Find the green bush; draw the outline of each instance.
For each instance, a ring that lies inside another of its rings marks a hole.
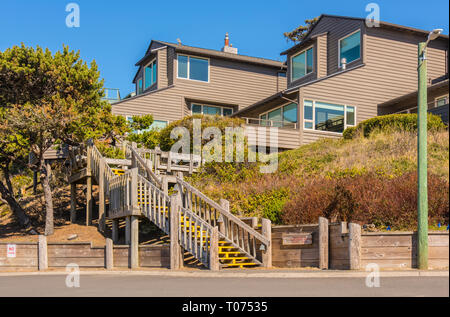
[[[390,115],[378,116],[361,122],[355,127],[351,127],[346,129],[343,134],[344,138],[349,139],[354,138],[361,131],[365,138],[374,132],[385,132],[403,131],[412,132],[417,131],[417,114],[392,114]],[[431,114],[428,114],[427,126],[429,131],[438,131],[444,129],[446,127],[439,116]]]
[[[346,129],[345,129],[343,133],[343,138],[346,139],[353,139],[353,138],[355,135],[356,131],[356,127],[350,127]]]

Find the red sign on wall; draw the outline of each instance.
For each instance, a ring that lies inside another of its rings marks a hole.
[[[16,245],[14,244],[8,244],[7,247],[7,257],[10,258],[15,258],[16,256]]]

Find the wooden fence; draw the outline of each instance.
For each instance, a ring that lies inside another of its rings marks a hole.
[[[76,264],[81,268],[106,268],[108,253],[112,254],[112,259],[113,267],[120,268],[126,268],[130,267],[130,246],[126,245],[114,245],[110,252],[106,246],[93,246],[90,242],[60,243],[49,243],[46,245],[47,249],[45,254],[39,253],[39,243],[0,243],[0,269],[12,270],[21,269],[30,269],[37,270],[42,265],[41,269],[54,268],[64,268],[69,264]],[[169,244],[165,245],[139,245],[139,263],[141,267],[168,268],[170,263],[170,255]],[[7,257],[7,247],[14,244],[15,252],[14,257]]]

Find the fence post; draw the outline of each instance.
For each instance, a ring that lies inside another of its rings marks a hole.
[[[47,270],[48,268],[48,257],[47,244],[47,240],[46,236],[42,235],[39,235],[38,250],[38,270],[42,271],[43,270]]]
[[[99,231],[102,232],[105,230],[105,178],[104,180],[105,174],[105,168],[104,164],[106,164],[104,158],[101,158],[100,162],[99,163],[99,177],[98,182],[99,186],[99,208],[98,221]]]
[[[350,266],[350,270],[357,270],[361,268],[361,227],[359,224],[351,223],[349,225],[349,250]]]
[[[329,229],[328,224],[329,226],[328,220],[327,218],[319,217],[319,268],[322,269],[328,269],[329,261]]]
[[[266,249],[262,252],[262,256],[263,266],[267,268],[273,267],[272,266],[272,251],[271,234],[271,223],[270,219],[262,218],[262,235],[269,240],[269,244]]]
[[[113,269],[114,265],[113,264],[113,240],[109,238],[106,238],[105,255],[105,259],[106,269]]]
[[[214,271],[218,271],[220,269],[219,260],[219,247],[218,249],[219,243],[219,231],[218,227],[213,227],[212,230],[210,240],[210,260],[209,258],[210,266],[210,270]]]
[[[139,267],[139,221],[138,216],[131,216],[131,235],[130,256],[130,265],[131,269]]]
[[[131,199],[131,208],[133,209],[129,210],[134,213],[137,210],[139,210],[138,199],[138,168],[136,167],[131,170],[131,189],[130,187],[131,193],[130,191]]]
[[[76,221],[76,183],[71,183],[70,186],[71,186],[70,193],[70,201],[71,205],[70,214],[70,221],[73,225]]]
[[[172,195],[170,198],[170,269],[180,269],[180,259],[181,249],[178,238],[180,221],[179,218],[179,210],[180,204],[179,200],[178,195]]]

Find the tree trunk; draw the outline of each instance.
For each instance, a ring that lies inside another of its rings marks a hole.
[[[13,187],[10,178],[9,169],[7,167],[3,167],[2,169],[4,176],[7,187],[12,196],[15,197]]]
[[[3,200],[5,200],[11,209],[14,215],[19,222],[21,226],[23,226],[26,230],[30,225],[30,221],[28,217],[23,209],[16,200],[12,194],[3,183],[4,182],[0,181],[0,192]]]
[[[45,204],[46,210],[45,233],[46,236],[52,235],[54,232],[54,212],[53,205],[52,192],[50,183],[51,171],[51,164],[42,159],[41,164],[41,183],[43,188],[44,194]]]

